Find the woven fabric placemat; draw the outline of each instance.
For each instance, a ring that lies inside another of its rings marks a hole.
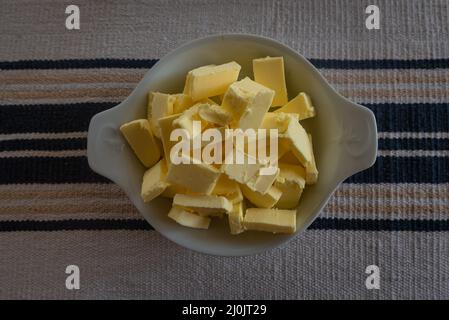
[[[210,299],[313,299],[352,299],[449,298],[449,37],[449,6],[447,1],[375,1],[381,11],[381,30],[366,30],[365,2],[361,1],[112,1],[78,2],[81,13],[81,29],[70,31],[65,28],[65,4],[55,0],[33,2],[4,0],[0,13],[0,298],[101,299],[111,298]],[[260,34],[279,40],[309,58],[341,94],[370,108],[376,114],[379,133],[379,155],[375,166],[343,183],[313,225],[285,246],[256,256],[228,258],[198,254],[175,245],[150,228],[119,188],[90,171],[86,157],[86,137],[89,120],[96,113],[111,107],[123,100],[157,59],[184,42],[206,35],[231,32]],[[77,265],[80,269],[81,289],[68,291],[65,286],[67,265]],[[365,267],[373,264],[380,267],[380,290],[367,290]]]

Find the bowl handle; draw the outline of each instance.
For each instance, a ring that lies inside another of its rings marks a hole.
[[[342,127],[342,133],[339,140],[342,146],[342,151],[340,159],[339,172],[339,177],[341,181],[356,173],[371,167],[376,162],[378,144],[376,119],[373,113],[370,109],[345,99],[345,103],[342,103],[339,112],[341,111]]]
[[[114,114],[117,108],[112,108],[96,114],[91,120],[89,126],[87,144],[87,150],[88,162],[91,169],[97,173],[106,177],[116,182],[120,171],[117,171],[118,166],[117,161],[117,156],[123,152],[123,148],[125,147],[124,140],[120,135],[117,124],[111,119],[115,119]]]

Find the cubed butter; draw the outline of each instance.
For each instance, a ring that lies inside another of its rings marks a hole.
[[[230,179],[242,184],[247,183],[250,179],[256,175],[263,166],[263,164],[253,157],[237,149],[234,149],[233,154],[230,153],[225,157],[225,161],[221,168],[221,169]],[[243,160],[241,162],[237,162],[238,156]]]
[[[211,165],[202,162],[198,163],[193,163],[193,159],[189,158],[183,154],[182,157],[188,158],[182,163],[178,164],[170,163],[167,176],[167,182],[186,188],[192,192],[204,194],[210,194],[213,190],[220,175],[220,171]]]
[[[244,219],[244,226],[246,230],[253,230],[270,232],[275,233],[284,233],[288,234],[296,232],[296,210],[263,209],[259,208],[248,208],[246,212]]]
[[[309,133],[308,135],[310,142],[311,153],[312,157],[312,161],[307,164],[305,168],[306,172],[306,183],[309,184],[314,184],[317,182],[318,176],[318,172],[313,151],[312,137]]]
[[[285,78],[284,63],[283,57],[267,57],[265,58],[253,59],[253,64],[254,80],[259,83],[275,91],[275,95],[272,102],[272,106],[282,106],[288,102],[288,98]]]
[[[306,93],[302,92],[296,96],[296,97],[280,108],[273,112],[289,113],[293,113],[298,115],[300,120],[302,120],[316,116],[315,115],[315,109],[312,104],[310,97]]]
[[[225,93],[229,86],[238,79],[239,71],[240,73],[241,66],[235,62],[230,62],[222,65],[210,65],[194,69],[189,72],[186,78],[186,82],[184,90],[184,94],[188,95],[195,101],[210,97],[216,96]]]
[[[229,213],[232,209],[232,203],[222,196],[210,195],[192,195],[176,194],[173,200],[173,205],[176,206],[181,207],[187,210],[197,213],[202,216],[221,216],[225,213]]]
[[[189,134],[192,139],[194,135],[193,128],[193,121],[199,121],[201,125],[201,130],[205,129],[208,125],[207,122],[201,119],[198,113],[201,107],[203,106],[207,109],[210,105],[209,104],[197,103],[183,112],[177,119],[173,121],[173,127],[176,128],[185,129]]]
[[[243,196],[239,186],[237,182],[228,178],[226,174],[221,174],[217,182],[213,191],[212,192],[213,195],[217,195],[226,197],[227,199],[233,203],[235,203],[243,201]]]
[[[260,171],[246,183],[246,186],[250,188],[253,191],[263,194],[267,193],[269,189],[270,189],[277,177],[280,171],[278,167],[274,168],[273,166],[273,174],[269,174],[263,175],[259,174],[261,173]]]
[[[312,155],[310,143],[307,133],[300,123],[296,119],[295,117],[289,116],[290,120],[289,119],[287,130],[283,133],[278,136],[283,138],[287,141],[290,148],[293,153],[298,159],[301,164],[305,167],[308,163],[312,161]]]
[[[147,167],[151,167],[158,162],[161,157],[161,153],[158,145],[154,137],[150,128],[150,125],[147,119],[139,119],[123,124],[120,128],[122,133],[136,155],[143,165]]]
[[[158,163],[144,173],[141,190],[141,196],[144,202],[148,202],[152,200],[163,193],[164,191],[169,185],[166,181],[167,169],[165,160],[161,159]]]
[[[231,234],[236,235],[241,233],[244,232],[243,219],[244,221],[243,206],[243,202],[238,202],[233,205],[233,209],[228,213],[228,220]]]
[[[181,113],[185,110],[189,108],[194,104],[192,99],[190,96],[180,93],[182,94],[177,94],[173,95],[174,99],[173,108],[173,114],[176,114]]]
[[[226,92],[222,103],[222,107],[231,113],[233,117],[231,127],[245,130],[250,128],[255,129],[259,128],[263,120],[264,116],[270,107],[274,96],[274,91],[264,86],[257,83],[247,77],[232,84]]]
[[[173,126],[173,122],[180,117],[181,114],[177,114],[169,116],[160,119],[159,122],[160,129],[161,135],[161,139],[163,147],[165,157],[167,164],[171,163],[171,161],[170,152],[172,148],[177,142],[178,141],[171,141],[170,138],[171,133],[174,127]]]
[[[241,185],[241,189],[243,194],[250,202],[259,207],[264,208],[271,208],[277,203],[280,198],[282,194],[281,190],[274,186],[271,186],[268,191],[264,194],[254,191],[249,188],[245,185]]]
[[[176,99],[171,95],[158,92],[150,92],[148,100],[148,118],[154,135],[160,138],[161,136],[159,125],[159,119],[173,114],[173,106]]]
[[[198,112],[199,116],[202,120],[215,125],[222,126],[226,126],[231,122],[232,118],[232,114],[221,107],[217,105],[209,104],[204,104],[199,107]]]
[[[201,216],[195,213],[186,210],[180,207],[173,206],[168,215],[168,216],[179,224],[188,227],[200,229],[208,229],[210,224],[211,219],[209,217]]]
[[[176,194],[180,193],[181,194],[196,194],[191,192],[186,188],[182,187],[175,184],[171,184],[167,186],[161,195],[162,196],[168,198],[173,198]]]
[[[305,169],[300,165],[294,165],[282,163],[279,163],[280,172],[274,184],[279,190],[283,193],[276,204],[276,207],[282,209],[293,209],[297,207],[305,185]]]

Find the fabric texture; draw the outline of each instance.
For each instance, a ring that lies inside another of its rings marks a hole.
[[[449,299],[449,37],[449,6],[447,1],[377,0],[376,5],[380,8],[381,30],[365,29],[367,1],[259,1],[77,1],[81,14],[81,30],[66,30],[65,23],[67,3],[53,0],[39,1],[4,0],[1,5],[0,19],[0,299],[106,299],[110,298],[203,299]],[[341,94],[370,108],[376,115],[379,134],[379,153],[375,166],[344,181],[312,226],[283,247],[250,257],[219,257],[200,254],[180,247],[162,237],[145,222],[119,187],[92,172],[87,165],[86,140],[89,120],[96,113],[114,106],[126,97],[156,60],[186,41],[216,33],[252,33],[271,37],[288,45],[308,58]],[[365,267],[374,264],[380,267],[380,290],[367,290]],[[80,290],[68,290],[65,286],[67,265],[77,265],[80,270]]]

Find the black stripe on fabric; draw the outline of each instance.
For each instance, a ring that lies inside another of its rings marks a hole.
[[[89,168],[86,157],[81,156],[77,157],[30,157],[0,158],[0,184],[41,183],[107,183],[109,180],[96,174]],[[374,166],[347,179],[346,182],[353,183],[449,183],[449,157],[378,157]]]
[[[87,138],[67,138],[65,139],[24,139],[10,140],[0,141],[0,151],[25,150],[47,150],[51,151],[66,150],[85,150],[87,146]]]
[[[84,102],[86,103],[62,104],[9,105],[0,105],[0,132],[5,134],[14,133],[37,132],[62,132],[85,131],[88,129],[88,125],[93,115],[117,105],[120,102]],[[389,103],[387,104],[364,104],[375,113],[379,132],[449,132],[449,103],[436,103],[402,104]]]
[[[363,104],[367,107],[372,110],[375,115],[379,132],[405,132],[409,131],[414,132],[449,132],[449,103],[434,103],[436,104],[426,103],[396,104],[392,103],[383,103],[381,104]]]
[[[449,182],[449,157],[378,157],[374,165],[370,168],[354,175],[348,178],[345,182],[352,183],[445,183]]]
[[[132,231],[141,230],[153,230],[152,226],[142,219],[69,219],[65,220],[36,221],[28,220],[0,221],[0,232],[20,232],[39,231],[43,232],[56,231],[71,231],[128,230]],[[308,229],[311,230],[332,230],[365,231],[402,231],[425,232],[434,232],[449,231],[449,220],[410,220],[402,219],[398,220],[354,219],[322,218],[317,218]]]
[[[92,171],[88,165],[87,158],[83,156],[77,157],[26,157],[0,158],[0,184],[41,183],[108,183],[111,181]]]
[[[75,59],[53,60],[30,60],[4,61],[0,62],[0,70],[10,70],[33,69],[81,69],[104,68],[151,68],[159,59],[125,59],[101,58],[99,59]]]
[[[319,218],[314,221],[314,223],[308,228],[312,230],[342,230],[365,231],[417,231],[426,232],[449,231],[449,220],[422,220],[414,219],[416,220],[400,219],[396,220],[378,219],[347,219],[325,218]]]
[[[85,103],[61,104],[12,105],[0,105],[0,133],[8,134],[9,133],[40,132],[49,132],[53,133],[62,132],[66,132],[87,131],[91,118],[96,114],[100,112],[113,107],[119,103],[113,102],[87,102]]]
[[[416,138],[397,138],[393,139],[383,138],[378,139],[378,146],[379,150],[449,150],[449,139],[423,138],[420,139]]]
[[[32,60],[0,61],[0,70],[44,69],[79,69],[102,68],[151,68],[159,59],[128,59],[106,58],[100,58],[98,59],[77,59],[55,60]],[[414,59],[410,60],[390,59],[366,59],[362,60],[346,59],[316,59],[312,58],[308,60],[317,68],[336,69],[430,69],[449,68],[449,59]]]

